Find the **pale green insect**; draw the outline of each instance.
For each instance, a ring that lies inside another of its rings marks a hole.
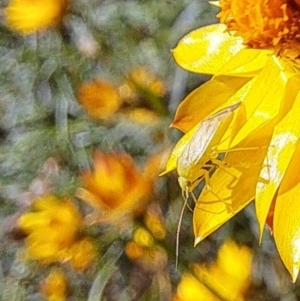
[[[225,163],[217,159],[218,153],[215,148],[221,141],[233,118],[234,111],[242,104],[238,102],[219,111],[215,114],[207,118],[197,125],[197,128],[189,142],[186,144],[177,160],[177,165],[176,165],[178,176],[178,181],[183,193],[184,203],[180,215],[177,229],[176,248],[176,268],[178,261],[179,237],[180,228],[183,214],[190,193],[195,202],[197,201],[193,193],[195,188],[204,177],[207,187],[209,187],[209,170],[215,166],[219,166],[219,167]]]
[[[239,102],[221,110],[212,116],[207,118],[197,125],[197,129],[193,136],[184,148],[177,160],[177,171],[179,184],[183,191],[190,192],[195,188],[199,179],[204,176],[207,171],[202,167],[210,167],[215,164],[216,165],[221,162],[215,159],[218,155],[214,149],[221,141],[232,120],[234,111],[242,104]],[[213,163],[208,164],[209,160]]]

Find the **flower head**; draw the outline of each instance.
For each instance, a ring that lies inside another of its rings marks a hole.
[[[128,75],[126,80],[124,84],[119,87],[120,93],[125,102],[127,102],[130,106],[139,107],[146,107],[152,110],[160,115],[164,115],[168,114],[168,110],[166,109],[166,105],[163,99],[166,93],[166,86],[164,82],[150,71],[147,67],[143,66],[139,66],[131,71]]]
[[[116,112],[122,104],[122,100],[117,89],[110,83],[99,79],[83,83],[79,88],[78,95],[78,99],[89,115],[94,118],[101,118],[103,119],[108,118]]]
[[[66,254],[65,254],[67,259],[68,258],[70,263],[73,268],[79,271],[82,271],[86,269],[95,260],[96,256],[96,250],[95,245],[92,240],[88,238],[84,238],[76,242],[68,249],[67,250]]]
[[[28,235],[26,239],[27,249],[29,257],[40,261],[44,263],[49,263],[61,260],[60,254],[65,248],[69,248],[75,241],[78,233],[82,225],[82,218],[75,205],[69,200],[60,200],[53,196],[49,195],[39,199],[33,204],[33,212],[24,213],[19,220],[19,227]]]
[[[260,48],[263,48],[275,46],[280,43],[284,43],[299,37],[300,21],[300,12],[299,7],[295,1],[291,0],[249,0],[245,1],[235,0],[221,0],[220,3],[221,11],[218,15],[221,22],[227,25],[229,31],[235,31],[237,36],[238,35],[242,37],[247,45]]]
[[[299,88],[300,52],[299,33],[300,25],[300,1],[294,0],[220,0],[221,11],[218,16],[223,24],[215,24],[201,28],[190,33],[181,40],[173,52],[176,60],[182,67],[191,71],[213,75],[212,79],[189,94],[180,105],[172,125],[187,132],[186,137],[193,137],[192,128],[211,118],[217,112],[236,103],[241,101],[241,108],[236,114],[219,143],[209,149],[213,160],[216,154],[224,154],[223,162],[216,162],[217,168],[200,194],[193,215],[195,245],[219,227],[254,199],[257,219],[259,223],[261,238],[266,222],[272,226],[274,239],[282,260],[295,281],[300,270],[299,225],[299,214],[297,198],[300,180],[298,176],[300,149],[300,125],[299,116],[300,92]],[[183,151],[179,150],[176,156],[180,156]]]
[[[123,153],[105,154],[97,151],[94,156],[94,171],[83,173],[82,178],[85,187],[78,189],[77,196],[84,200],[95,208],[97,212],[99,220],[97,221],[117,222],[121,216],[128,214],[134,214],[144,209],[152,187],[152,183],[135,165],[131,157]]]
[[[23,34],[29,34],[43,28],[55,25],[59,23],[66,9],[68,3],[67,0],[11,0],[6,10],[6,14],[8,26],[17,31]]]
[[[150,72],[148,68],[144,66],[139,66],[131,71],[128,75],[127,81],[120,87],[120,92],[122,96],[129,101],[133,101],[137,99],[140,93],[142,94],[146,92],[150,93],[158,97],[162,97],[165,95],[166,91],[165,83],[160,79]]]
[[[65,301],[67,297],[68,288],[68,284],[65,276],[63,272],[59,269],[56,269],[52,271],[51,272],[42,284],[41,289],[42,293],[46,296],[48,301]]]
[[[140,227],[135,230],[133,235],[133,239],[126,244],[125,248],[125,252],[129,259],[135,263],[140,266],[145,270],[153,272],[157,272],[163,270],[167,263],[168,259],[166,251],[162,247],[155,243],[155,239],[148,230],[143,227]]]
[[[236,300],[241,301],[245,300],[244,295],[249,287],[250,281],[250,276],[252,260],[252,255],[250,250],[245,246],[239,246],[232,241],[226,241],[221,247],[219,251],[217,260],[209,266],[197,264],[193,266],[193,274],[187,274],[183,275],[182,279],[177,288],[177,294],[173,300],[180,301],[209,300],[214,301],[225,300]]]

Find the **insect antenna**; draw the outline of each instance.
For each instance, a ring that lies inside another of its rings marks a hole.
[[[189,210],[193,211],[191,207],[189,206],[188,201],[189,193],[187,190],[183,190],[185,191],[182,191],[182,194],[184,201],[179,217],[176,233],[176,251],[175,249],[176,254],[175,255],[176,258],[175,267],[177,271],[178,266],[179,250],[180,229],[181,227],[183,216],[183,214],[186,206],[187,208],[188,206]],[[192,194],[193,196],[193,193]]]

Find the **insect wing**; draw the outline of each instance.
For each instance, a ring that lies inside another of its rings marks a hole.
[[[180,139],[174,147],[172,151],[166,164],[165,170],[161,173],[160,172],[160,176],[162,176],[177,168],[177,161],[178,159],[181,155],[184,149],[189,143],[193,137],[199,126],[199,124],[198,124],[193,128]]]
[[[219,124],[213,120],[205,120],[199,125],[198,129],[190,141],[183,150],[182,153],[178,159],[177,163],[177,167],[184,166],[195,165],[200,160],[207,148],[207,147],[213,138]]]
[[[197,164],[205,152],[212,141],[213,140],[219,140],[215,138],[217,133],[222,123],[240,104],[240,102],[229,107],[224,108],[212,116],[208,118],[201,122],[198,128],[188,144],[184,148],[181,155],[178,159],[178,163],[184,165],[188,164],[189,165],[193,165]],[[225,131],[221,131],[221,136],[223,133]],[[217,143],[220,141],[215,141],[213,142]]]

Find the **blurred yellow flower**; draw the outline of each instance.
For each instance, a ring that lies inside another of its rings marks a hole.
[[[41,290],[42,294],[46,297],[48,301],[65,301],[67,298],[68,288],[68,284],[65,276],[63,272],[59,269],[56,269],[51,271],[51,272],[41,285]]]
[[[168,115],[168,110],[163,98],[167,92],[165,83],[159,78],[153,74],[151,72],[147,67],[143,66],[139,66],[131,71],[128,75],[126,80],[124,84],[119,87],[119,91],[121,96],[127,104],[128,103],[131,107],[145,107],[155,112],[160,115]],[[131,115],[131,117],[143,117],[139,114],[136,113]],[[146,117],[149,117],[147,119],[155,117],[155,115],[152,116],[148,113]]]
[[[174,296],[173,301],[198,301],[202,300],[209,301],[223,301],[215,295],[203,284],[197,280],[197,278],[190,274],[184,274],[182,277],[180,282],[177,288],[177,294]]]
[[[78,238],[83,225],[83,220],[81,215],[75,205],[68,199],[62,200],[50,195],[38,199],[33,203],[33,212],[24,213],[19,219],[18,223],[21,230],[27,234],[26,241],[26,251],[29,258],[37,260],[43,264],[49,264],[55,262],[68,262],[77,270],[82,271],[96,258],[96,251],[93,242],[87,238]]]
[[[79,86],[78,93],[78,101],[84,108],[91,117],[96,118],[105,119],[110,117],[119,109],[122,104],[122,100],[117,89],[110,83],[106,81],[99,79],[95,79],[95,80],[83,83]]]
[[[144,215],[144,222],[148,230],[151,232],[155,239],[161,240],[165,238],[166,234],[166,227],[165,227],[163,215],[160,208],[157,204],[154,203],[149,205]]]
[[[136,166],[131,157],[123,153],[104,154],[99,151],[94,154],[94,171],[83,173],[82,178],[84,184],[84,188],[78,188],[76,195],[80,198],[96,209],[96,213],[94,214],[91,222],[100,222],[117,223],[121,221],[121,217],[125,217],[129,214],[137,214],[144,210],[151,192],[153,180],[144,175]]]
[[[160,121],[161,119],[158,114],[148,109],[142,108],[133,108],[135,109],[131,109],[124,112],[125,113],[125,117],[128,118],[134,122],[136,122],[142,124],[154,124]]]
[[[69,200],[60,200],[53,196],[49,195],[39,199],[33,204],[33,212],[24,213],[19,220],[19,227],[28,235],[26,239],[27,248],[29,256],[34,259],[39,260],[45,263],[50,263],[60,259],[60,252],[64,249],[69,247],[73,244],[82,225],[82,218],[75,205]]]
[[[96,250],[94,242],[88,238],[82,238],[82,239],[75,242],[68,248],[64,249],[61,255],[60,254],[61,260],[62,261],[68,261],[73,268],[78,271],[83,271],[91,265],[95,260],[97,256],[97,250]]]
[[[142,245],[138,242],[133,241],[129,241],[125,247],[125,252],[129,259],[141,267],[145,270],[152,273],[156,273],[160,271],[164,271],[166,267],[168,260],[167,252],[160,246],[155,244],[151,246]]]
[[[5,11],[7,19],[8,26],[17,31],[23,34],[29,34],[46,27],[55,25],[59,23],[64,14],[68,4],[68,0],[11,0]]]
[[[188,274],[184,275],[177,289],[177,294],[174,300],[188,301],[199,300],[211,300],[213,301],[226,300],[245,301],[245,294],[250,285],[250,281],[252,258],[251,250],[245,246],[238,246],[234,241],[228,241],[223,244],[219,250],[217,260],[212,265],[208,266],[197,264],[192,267],[194,275]]]
[[[143,227],[139,227],[134,231],[133,240],[135,242],[141,246],[146,247],[152,247],[154,244],[154,239],[152,235],[144,228]]]
[[[153,74],[150,71],[147,67],[143,66],[139,66],[131,71],[128,75],[127,80],[119,89],[122,97],[130,101],[135,100],[139,95],[144,93],[148,91],[157,97],[163,97],[166,92],[166,87],[164,82]]]

